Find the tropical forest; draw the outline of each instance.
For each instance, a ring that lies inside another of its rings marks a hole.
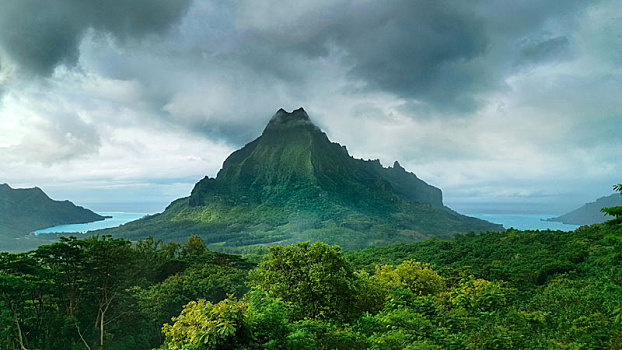
[[[451,239],[430,239],[421,242],[345,251],[340,246],[305,242],[271,247],[266,255],[234,255],[210,251],[199,236],[192,236],[185,242],[163,242],[150,237],[134,242],[108,236],[96,236],[85,239],[70,238],[23,253],[0,254],[0,349],[166,349],[173,350],[244,349],[622,349],[622,220],[618,207],[605,209],[617,218],[568,232],[507,230],[499,232],[457,234]]]

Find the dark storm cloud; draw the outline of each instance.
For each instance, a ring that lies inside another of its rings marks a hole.
[[[552,62],[571,59],[574,51],[572,36],[577,29],[573,19],[583,12],[588,2],[583,0],[568,0],[563,6],[535,1],[483,1],[461,2],[450,1],[400,0],[385,2],[340,0],[318,1],[264,1],[219,2],[194,1],[179,31],[160,43],[139,48],[141,53],[109,55],[97,64],[101,74],[118,79],[139,81],[145,90],[143,96],[154,109],[153,115],[217,139],[240,145],[257,135],[269,117],[279,108],[313,107],[313,97],[325,93],[331,84],[344,87],[336,93],[364,98],[378,93],[399,98],[402,104],[400,111],[414,118],[434,118],[465,117],[487,103],[488,94],[507,89],[506,79],[521,70]]]
[[[338,63],[351,81],[354,93],[373,91],[385,92],[404,99],[413,106],[413,113],[431,111],[466,113],[475,111],[481,102],[479,95],[503,88],[505,78],[516,70],[552,61],[561,61],[572,55],[572,19],[593,1],[569,0],[563,4],[531,0],[512,2],[503,0],[460,2],[453,1],[401,0],[386,2],[342,0],[322,1],[256,1],[220,2],[181,0],[114,0],[92,1],[66,0],[49,1],[39,0],[0,0],[0,46],[24,71],[48,76],[58,64],[74,65],[78,59],[80,42],[89,28],[111,34],[120,41],[164,31],[181,18],[188,8],[208,8],[185,17],[186,30],[181,37],[167,37],[162,47],[146,46],[137,50],[174,49],[166,54],[176,58],[167,64],[190,65],[200,75],[237,65],[248,73],[243,78],[245,84],[268,80],[265,75],[270,74],[291,90],[295,89],[313,73],[308,63],[337,54],[343,59]],[[109,67],[104,74],[112,78],[134,79],[141,68],[124,65],[125,57],[118,63],[109,55],[100,65]],[[166,86],[153,102],[156,108],[165,105],[176,87]],[[145,70],[158,70],[147,62],[141,62]],[[141,52],[146,55],[163,52]]]
[[[571,58],[570,45],[568,38],[563,36],[553,38],[534,43],[527,43],[521,52],[517,65],[531,64],[535,64],[548,61],[552,61],[563,60]]]
[[[141,90],[140,103],[149,107],[149,116],[170,120],[193,130],[202,130],[210,137],[239,142],[249,136],[249,124],[259,130],[265,119],[285,103],[295,101],[295,106],[304,105],[310,96],[325,88],[324,82],[313,77],[331,69],[338,74],[335,80],[345,77],[344,94],[364,96],[378,92],[403,99],[402,111],[413,117],[467,115],[486,103],[487,93],[504,90],[507,77],[524,68],[566,59],[573,54],[574,19],[592,1],[568,0],[561,5],[537,0],[514,2],[504,0],[490,1],[398,0],[387,2],[343,0],[313,1],[246,1],[226,2],[190,0],[177,1],[121,0],[94,1],[60,0],[48,3],[42,0],[0,1],[4,8],[0,13],[0,46],[26,71],[49,75],[57,64],[75,64],[79,56],[85,57],[85,45],[91,45],[90,54],[81,63],[85,69],[108,78],[137,82]],[[154,41],[117,50],[83,38],[89,28],[111,34],[120,41],[166,30],[186,12],[181,29]],[[201,96],[177,104],[199,106],[195,108],[167,109],[178,96]]]
[[[344,51],[352,80],[364,81],[367,89],[386,91],[408,99],[422,100],[438,107],[445,106],[470,109],[474,106],[470,98],[465,96],[465,90],[477,90],[480,82],[476,81],[481,72],[471,61],[486,53],[488,41],[483,21],[468,7],[445,1],[394,1],[389,3],[336,1],[330,5],[316,9],[296,19],[287,21],[282,18],[275,18],[274,23],[263,24],[263,20],[254,18],[255,14],[246,14],[252,46],[256,46],[257,55],[252,55],[252,64],[274,70],[283,76],[294,75],[285,73],[291,58],[284,54],[296,53],[310,59],[325,57],[334,49]],[[286,58],[284,62],[278,58],[266,59],[266,53],[273,58],[276,53]]]
[[[363,35],[343,40],[343,45],[347,46],[351,55],[357,62],[351,73],[362,78],[373,87],[392,92],[409,99],[420,99],[436,106],[449,105],[457,108],[468,109],[472,108],[472,101],[464,96],[465,89],[477,89],[475,81],[477,70],[469,66],[472,60],[485,53],[487,40],[481,20],[469,12],[450,7],[444,2],[406,2],[399,5],[388,19],[379,22],[375,28],[360,27],[365,31]]]
[[[79,57],[79,44],[86,31],[90,28],[112,34],[120,41],[166,30],[184,14],[191,0],[101,0],[95,1],[73,0],[56,0],[52,1],[42,0],[0,0],[0,45],[16,64],[26,72],[37,75],[50,75],[58,64],[74,65]]]
[[[503,87],[504,79],[520,66],[534,65],[554,60],[562,60],[571,53],[571,42],[566,35],[555,33],[557,24],[565,30],[573,30],[572,21],[578,11],[595,2],[576,0],[559,3],[535,1],[510,2],[506,1],[415,1],[409,0],[385,2],[336,0],[313,5],[303,2],[281,5],[285,10],[269,12],[255,2],[244,3],[238,13],[237,23],[244,29],[245,40],[244,55],[236,56],[258,69],[270,70],[284,79],[296,78],[300,71],[292,68],[291,61],[306,59],[319,59],[329,56],[332,51],[343,52],[350,79],[363,83],[365,90],[387,92],[417,103],[422,110],[430,109],[453,112],[472,112],[478,108],[477,95]],[[301,14],[295,12],[305,7]]]

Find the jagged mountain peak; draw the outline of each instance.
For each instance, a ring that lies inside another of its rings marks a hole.
[[[404,172],[406,171],[401,165],[398,161],[395,161],[392,168],[395,170],[398,170]]]
[[[229,155],[215,178],[205,177],[196,184],[189,197],[176,200],[162,214],[128,224],[119,230],[133,237],[143,237],[156,231],[168,232],[167,237],[197,233],[215,249],[231,249],[238,251],[264,244],[284,244],[302,240],[321,240],[350,249],[387,243],[410,242],[432,236],[448,236],[456,232],[500,230],[502,226],[460,215],[443,205],[441,190],[424,182],[395,162],[393,168],[384,168],[378,160],[362,160],[350,156],[345,147],[331,141],[326,134],[313,124],[305,110],[301,108],[290,112],[280,109],[271,118],[261,136]]]
[[[312,123],[306,111],[301,107],[298,109],[294,110],[291,112],[287,112],[282,108],[277,111],[272,117],[266,127],[264,133],[272,131],[283,131],[284,129],[303,128],[311,129],[319,131],[319,128]]]
[[[393,168],[383,168],[379,160],[365,161],[351,157],[343,146],[330,141],[324,132],[314,125],[303,107],[291,112],[279,109],[269,122],[261,136],[229,156],[215,179],[205,178],[194,187],[190,199],[190,205],[195,206],[205,205],[215,196],[242,197],[259,202],[271,201],[276,198],[280,201],[298,196],[303,192],[308,196],[325,195],[339,202],[360,206],[377,205],[394,205],[397,201],[404,200],[417,203],[426,203],[436,207],[443,207],[441,190],[419,179],[396,162]]]
[[[285,109],[281,108],[277,111],[271,119],[270,122],[278,121],[291,120],[308,120],[310,119],[307,113],[302,106],[299,108],[288,113]]]

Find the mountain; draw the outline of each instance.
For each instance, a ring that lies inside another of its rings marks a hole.
[[[75,205],[69,201],[57,201],[50,199],[39,187],[24,189],[13,189],[7,184],[0,184],[0,238],[4,239],[21,237],[36,230],[65,224],[74,224],[85,223],[102,220],[105,218],[87,209]]]
[[[606,221],[612,219],[613,217],[605,214],[600,211],[601,208],[617,206],[622,206],[622,195],[618,193],[599,198],[594,202],[587,203],[580,207],[574,210],[560,216],[553,218],[547,220],[552,221],[561,222],[565,224],[582,225],[589,225]]]
[[[148,217],[101,233],[111,233],[130,238],[141,238],[150,234],[165,239],[181,240],[191,234],[198,234],[213,248],[232,252],[251,251],[254,246],[289,243],[304,240],[320,240],[350,249],[392,243],[411,242],[431,237],[446,237],[456,232],[503,230],[502,226],[459,214],[443,205],[441,190],[424,182],[395,162],[393,167],[384,168],[378,160],[364,160],[352,158],[344,146],[331,142],[325,133],[312,123],[304,110],[301,108],[290,113],[280,109],[270,120],[261,136],[229,155],[215,178],[205,177],[196,184],[189,197],[179,199],[170,204],[163,213]]]

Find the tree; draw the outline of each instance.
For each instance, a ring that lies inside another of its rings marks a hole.
[[[461,280],[459,284],[451,293],[450,300],[453,305],[464,308],[471,311],[482,312],[492,311],[505,305],[507,300],[506,297],[507,291],[502,282],[493,282],[483,279],[478,279],[473,276],[469,276],[468,278]]]
[[[355,293],[356,277],[350,264],[341,254],[341,248],[337,246],[329,246],[324,243],[316,242],[311,245],[308,241],[294,245],[271,247],[269,255],[251,275],[251,284],[268,293],[271,297],[281,298],[287,302],[291,302],[293,310],[292,319],[312,318],[341,318],[350,313]]]
[[[49,245],[40,246],[33,254],[33,256],[41,266],[47,266],[55,275],[55,280],[57,280],[57,285],[54,291],[61,299],[68,315],[74,315],[79,307],[83,290],[81,286],[84,280],[85,271],[83,266],[85,257],[84,252],[84,241],[78,239],[74,237],[61,237],[60,242]]]
[[[85,338],[85,327],[81,324],[78,313],[84,303],[85,287],[84,289],[85,276],[89,275],[84,265],[85,261],[85,241],[79,240],[75,237],[61,237],[59,242],[49,245],[40,246],[37,250],[33,252],[33,256],[40,265],[48,268],[51,276],[54,280],[55,286],[50,294],[55,297],[54,301],[59,307],[65,321],[70,326],[83,344],[88,348],[90,348]],[[68,339],[65,339],[66,346]]]
[[[420,295],[425,295],[436,294],[442,291],[445,287],[445,283],[444,279],[431,269],[430,263],[422,263],[411,260],[406,260],[394,268],[390,265],[376,266],[376,273],[375,277],[384,284],[391,290],[409,290],[414,293]]]
[[[42,302],[43,303],[41,295],[49,289],[49,282],[45,277],[45,273],[32,257],[26,253],[16,254],[0,253],[0,307],[4,312],[3,318],[6,323],[3,328],[11,328],[13,335],[12,340],[0,341],[0,348],[18,348],[22,350],[26,350],[29,341],[26,337],[30,334],[34,339],[39,332],[40,334],[42,323],[37,321],[41,319]]]
[[[615,221],[622,221],[622,206],[616,206],[612,207],[602,208],[600,211],[607,215],[613,216]],[[622,184],[618,184],[613,186],[613,189],[621,194],[622,194]]]
[[[208,250],[205,245],[204,240],[197,235],[193,235],[188,238],[188,242],[183,246],[183,253],[185,257],[194,257],[202,255]]]
[[[276,298],[269,297],[263,292],[257,290],[253,290],[246,294],[243,300],[247,302],[249,307],[246,322],[252,333],[252,341],[257,349],[283,349],[283,344],[287,344],[287,338],[291,331],[291,324],[288,322],[291,314],[291,304]]]
[[[192,301],[186,305],[179,316],[172,318],[173,325],[165,324],[162,329],[167,338],[165,349],[195,349],[199,350],[232,349],[240,348],[239,344],[245,344],[249,342],[248,329],[245,323],[245,319],[248,312],[248,304],[230,297],[214,305],[204,299]],[[195,347],[186,347],[190,344]]]
[[[622,206],[616,206],[612,207],[602,208],[601,211],[602,212],[608,215],[615,217],[616,220],[622,219]]]
[[[140,291],[138,295],[138,302],[141,310],[152,324],[160,326],[165,322],[170,320],[172,316],[177,315],[184,305],[193,300],[204,299],[214,303],[218,302],[226,298],[228,294],[243,295],[247,289],[244,282],[247,272],[232,267],[207,264],[197,264],[180,273],[171,276],[162,282]]]
[[[89,273],[86,282],[92,293],[97,308],[95,326],[99,331],[99,346],[104,348],[105,328],[108,324],[107,317],[116,304],[122,303],[122,299],[133,282],[137,271],[134,265],[135,264],[131,242],[123,239],[116,239],[109,236],[99,237],[95,236],[85,240],[87,248],[85,265]]]

